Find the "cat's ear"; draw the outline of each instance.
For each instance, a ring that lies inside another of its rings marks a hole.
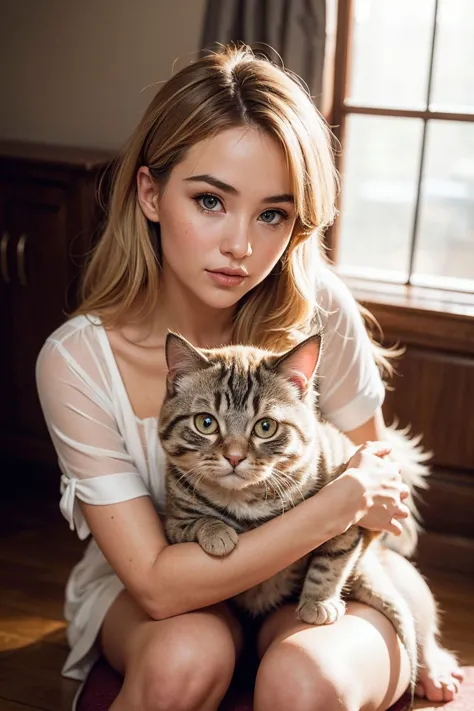
[[[277,359],[273,365],[273,369],[277,370],[296,386],[302,397],[306,394],[317,370],[321,351],[321,338],[320,334],[316,334],[303,341],[287,353]]]
[[[181,376],[201,369],[210,365],[208,359],[184,338],[176,334],[170,332],[167,336],[165,346],[165,352],[168,369],[167,382],[168,388],[173,392],[176,380]]]

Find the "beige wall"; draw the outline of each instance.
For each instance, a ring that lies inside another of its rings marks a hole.
[[[151,85],[169,78],[175,59],[179,68],[192,59],[199,45],[205,0],[0,0],[0,138],[26,140],[94,148],[118,148],[126,139],[157,89]]]

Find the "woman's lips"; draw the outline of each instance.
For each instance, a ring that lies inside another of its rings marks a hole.
[[[221,272],[213,271],[207,271],[212,280],[217,284],[221,286],[226,286],[230,287],[239,285],[243,282],[246,277],[243,275],[234,275],[226,274]]]

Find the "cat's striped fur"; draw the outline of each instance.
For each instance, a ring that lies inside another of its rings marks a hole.
[[[196,350],[178,335],[170,334],[167,339],[168,389],[161,411],[159,435],[167,458],[167,496],[165,526],[170,542],[197,541],[207,553],[218,556],[229,555],[237,545],[239,535],[282,513],[312,495],[342,472],[355,448],[346,436],[318,416],[316,390],[313,386],[320,347],[320,337],[311,337],[282,357],[254,348],[238,346],[212,350]],[[351,597],[379,609],[392,621],[410,656],[414,681],[416,677],[417,655],[414,622],[408,606],[391,582],[380,562],[380,536],[353,525],[345,532],[261,584],[236,596],[235,602],[254,614],[264,613],[296,594],[299,598],[298,617],[309,624],[325,624],[335,622],[345,609],[344,597]],[[267,436],[276,422],[276,433]]]

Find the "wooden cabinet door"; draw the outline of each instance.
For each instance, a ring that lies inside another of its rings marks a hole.
[[[46,337],[66,318],[63,311],[69,278],[69,255],[70,237],[68,227],[68,213],[69,191],[68,186],[18,181],[3,185],[3,230],[9,234],[8,255],[11,282],[1,288],[8,293],[1,314],[6,320],[6,331],[8,342],[3,350],[8,352],[6,397],[2,397],[0,408],[0,444],[13,452],[18,451],[24,442],[32,451],[32,456],[43,459],[50,447],[49,440],[36,392],[35,375],[35,362]]]
[[[12,382],[13,362],[11,345],[12,335],[12,309],[11,304],[12,284],[11,235],[7,228],[5,220],[5,185],[0,181],[0,431],[8,425],[10,415],[9,409],[13,396]]]

